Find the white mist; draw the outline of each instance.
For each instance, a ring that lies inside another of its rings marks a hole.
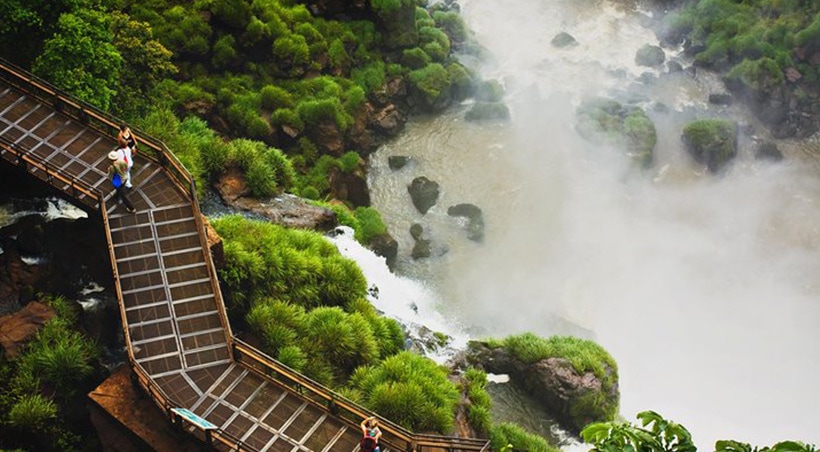
[[[400,243],[399,272],[427,282],[439,296],[442,314],[463,324],[475,336],[501,336],[530,330],[542,335],[574,334],[593,338],[610,351],[619,364],[623,417],[634,422],[636,413],[649,408],[688,427],[701,450],[712,450],[716,439],[735,439],[763,447],[788,438],[820,444],[820,328],[820,175],[815,167],[793,160],[778,164],[755,163],[745,147],[726,176],[714,177],[690,160],[680,145],[680,124],[659,119],[655,164],[647,172],[634,171],[618,153],[587,144],[574,132],[574,110],[582,96],[628,88],[643,71],[633,63],[638,47],[658,40],[642,26],[631,8],[602,0],[462,0],[462,12],[479,40],[494,54],[496,60],[479,68],[486,78],[497,78],[505,83],[513,117],[511,125],[466,124],[462,110],[440,117],[414,120],[404,135],[373,155],[371,177],[373,204],[386,215],[389,228]],[[706,77],[658,83],[651,97],[677,111],[704,104],[712,86]],[[487,227],[483,245],[470,242],[445,209],[463,201],[482,207]],[[423,216],[413,208],[405,188],[414,177],[423,175],[442,184],[440,203]],[[418,221],[434,241],[450,251],[440,258],[414,261],[408,257],[414,243],[407,230]],[[560,51],[548,43],[561,30],[572,34],[580,45]],[[397,172],[385,164],[389,155],[410,155],[413,164]]]

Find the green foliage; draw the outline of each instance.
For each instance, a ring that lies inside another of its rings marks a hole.
[[[302,36],[298,34],[289,34],[276,38],[273,44],[273,56],[279,60],[287,63],[291,68],[291,74],[296,75],[302,72],[302,66],[309,62],[310,52],[306,39]]]
[[[351,78],[368,93],[371,93],[384,85],[385,79],[385,65],[383,61],[379,60],[360,68],[354,68],[351,73]]]
[[[488,381],[486,373],[479,369],[471,367],[464,372],[463,379],[466,383],[464,388],[464,392],[470,400],[470,404],[468,408],[468,419],[470,423],[478,432],[485,433],[489,433],[491,426],[490,410],[491,406],[491,399],[486,389]]]
[[[378,210],[372,207],[361,206],[355,209],[354,214],[356,221],[355,232],[354,236],[356,240],[366,246],[370,244],[374,238],[387,233],[387,228]]]
[[[184,125],[168,108],[157,108],[152,110],[137,123],[141,130],[165,143],[168,148],[180,161],[192,176],[197,186],[198,193],[201,197],[207,184],[207,176],[203,169],[203,163],[200,153],[200,148],[217,139],[210,131],[204,131],[205,125],[204,121],[197,123],[192,119]]]
[[[152,23],[160,41],[175,54],[180,56],[197,57],[206,55],[210,49],[209,44],[212,32],[211,26],[201,15],[187,9],[181,5],[177,5],[166,10],[161,18],[154,16],[150,13],[146,13],[146,20]],[[148,18],[154,18],[153,22]]]
[[[760,448],[750,446],[749,444],[731,440],[717,440],[715,447],[715,452],[817,452],[815,446],[797,441],[785,441],[779,442],[769,447],[768,446]]]
[[[35,432],[46,430],[49,424],[57,415],[57,407],[53,401],[37,393],[33,394],[25,394],[13,405],[8,413],[8,423],[16,427],[26,431]]]
[[[214,67],[218,69],[224,69],[233,65],[238,60],[238,54],[234,47],[235,45],[235,39],[230,33],[222,36],[214,43],[212,51],[213,55],[211,60]]]
[[[782,69],[778,63],[770,58],[763,58],[756,60],[744,60],[733,68],[727,76],[730,79],[741,81],[745,85],[755,91],[768,91],[784,83],[785,79]]]
[[[590,424],[582,430],[581,435],[585,442],[595,445],[592,451],[630,450],[645,451],[643,450],[674,452],[695,452],[697,449],[692,441],[691,435],[685,427],[672,421],[665,419],[657,413],[652,411],[639,412],[637,416],[641,421],[641,428],[628,423],[611,422]]]
[[[386,359],[376,366],[359,367],[350,379],[350,387],[360,394],[362,403],[370,409],[413,431],[435,431],[441,433],[449,433],[452,429],[455,409],[459,399],[459,393],[454,384],[447,377],[448,371],[431,360],[407,351],[404,351]]]
[[[614,100],[603,98],[593,98],[582,103],[577,109],[578,123],[576,127],[582,136],[595,142],[603,142],[628,153],[630,157],[641,166],[646,167],[651,164],[654,147],[657,141],[657,136],[654,124],[642,108],[625,106]]]
[[[504,92],[504,88],[498,80],[489,80],[487,81],[481,81],[476,88],[475,97],[477,101],[494,102],[500,102],[503,98]]]
[[[530,452],[558,452],[559,449],[550,446],[545,439],[539,436],[528,432],[518,425],[513,423],[504,423],[491,426],[489,433],[492,449],[497,451],[518,450]]]
[[[290,160],[278,149],[266,146],[263,142],[245,139],[237,139],[230,142],[227,146],[227,154],[224,158],[224,166],[236,166],[245,171],[246,181],[253,195],[259,198],[268,197],[290,188],[293,184],[296,176]]]
[[[112,100],[120,88],[120,76],[123,64],[122,56],[112,42],[114,38],[109,30],[108,16],[101,11],[84,10],[74,14],[64,14],[60,17],[54,35],[45,42],[43,53],[36,58],[31,69],[34,73],[50,81],[60,88],[104,110],[110,109]]]
[[[684,127],[682,135],[682,140],[697,162],[706,164],[712,171],[716,171],[723,167],[736,153],[736,146],[737,126],[731,121],[719,119],[704,119],[691,122]]]
[[[213,226],[223,239],[227,266],[219,274],[224,284],[226,297],[231,303],[250,309],[254,299],[265,297],[285,301],[307,308],[322,306],[345,306],[352,300],[365,297],[367,292],[367,283],[361,271],[354,262],[342,257],[334,246],[318,233],[298,230],[292,230],[264,222],[248,220],[239,216],[224,216],[213,221]]]
[[[421,27],[419,30],[419,40],[421,48],[435,61],[442,62],[446,59],[450,52],[450,41],[447,35],[440,29],[433,27]]]
[[[820,12],[814,16],[813,21],[808,26],[796,33],[794,40],[794,44],[798,46],[805,46],[809,45],[814,46],[815,50],[820,46],[820,21]]]
[[[346,49],[342,40],[338,39],[332,40],[328,48],[328,56],[331,68],[346,72],[351,63],[351,58]]]
[[[408,76],[411,83],[423,96],[423,99],[430,105],[435,104],[438,99],[449,92],[450,82],[447,70],[440,64],[434,63],[417,70],[411,71]]]
[[[295,109],[301,120],[307,127],[314,126],[329,122],[336,124],[342,132],[347,129],[352,122],[352,118],[345,111],[339,98],[327,98],[318,100],[308,100],[300,102]]]
[[[414,0],[371,0],[370,3],[374,11],[385,13],[393,12],[403,7],[408,7],[415,6]]]
[[[251,17],[251,10],[249,2],[245,0],[210,0],[212,10],[215,19],[228,26],[236,29],[243,30],[247,27]]]
[[[116,114],[134,115],[146,112],[152,102],[149,96],[153,90],[160,82],[178,72],[177,68],[171,61],[171,52],[155,39],[149,23],[132,20],[129,16],[113,10],[110,14],[110,27],[113,37],[113,44],[122,57],[123,62],[120,77],[120,86],[112,107]]]
[[[414,70],[423,68],[432,62],[432,58],[423,49],[416,47],[414,48],[403,50],[401,60],[402,65]]]
[[[435,21],[436,25],[444,30],[451,41],[462,42],[468,38],[468,29],[461,14],[455,11],[434,11],[432,17]]]

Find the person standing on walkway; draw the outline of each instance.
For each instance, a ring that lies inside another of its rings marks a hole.
[[[363,420],[360,425],[363,437],[360,443],[360,450],[363,452],[380,452],[380,440],[382,433],[379,428],[379,423],[375,416],[372,416]]]
[[[108,158],[111,160],[111,164],[108,169],[108,174],[116,190],[116,195],[123,203],[129,213],[135,213],[136,210],[128,197],[125,182],[128,171],[128,165],[119,151],[112,151],[108,154]]]
[[[119,131],[117,137],[118,144],[121,148],[126,146],[130,148],[133,154],[137,152],[136,145],[137,147],[137,142],[136,138],[129,128],[126,124],[122,123],[119,127]]]
[[[129,146],[122,146],[115,150],[126,163],[127,165],[127,172],[125,180],[125,188],[132,188],[131,177],[131,170],[134,164],[132,151]]]

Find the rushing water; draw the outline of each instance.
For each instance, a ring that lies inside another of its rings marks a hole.
[[[384,214],[391,232],[400,244],[398,272],[425,284],[434,293],[436,310],[472,337],[501,336],[530,330],[542,335],[571,334],[593,338],[610,351],[619,364],[622,416],[631,421],[640,410],[652,409],[688,427],[701,450],[711,450],[716,439],[735,439],[762,446],[790,438],[820,444],[820,359],[820,176],[814,163],[796,158],[804,148],[780,142],[788,158],[777,164],[754,161],[751,155],[752,136],[743,136],[737,161],[724,177],[711,175],[685,155],[679,139],[683,121],[698,116],[728,114],[763,137],[766,132],[737,107],[708,110],[707,95],[722,88],[709,74],[663,76],[656,70],[639,80],[646,69],[635,66],[634,54],[643,44],[658,44],[655,35],[643,26],[641,10],[603,0],[463,0],[462,14],[495,59],[481,64],[465,59],[485,76],[503,81],[513,120],[508,124],[477,124],[464,121],[465,104],[441,116],[412,120],[405,133],[372,156],[370,178],[373,204]],[[643,99],[659,131],[654,164],[648,171],[637,171],[618,153],[588,144],[574,132],[574,110],[582,97],[591,93]],[[446,214],[447,207],[464,202],[476,204],[483,210],[486,229],[483,244],[468,240],[460,224]],[[426,176],[443,187],[438,204],[425,215],[416,212],[405,189],[416,176]],[[409,255],[414,243],[408,228],[419,222],[442,256],[415,261]],[[549,45],[553,36],[562,30],[574,36],[580,45],[562,50]],[[388,169],[387,158],[393,155],[411,156],[411,164],[397,172]]]

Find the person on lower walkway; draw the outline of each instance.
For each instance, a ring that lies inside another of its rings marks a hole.
[[[108,176],[111,177],[112,183],[116,190],[116,195],[122,202],[129,213],[135,213],[136,211],[127,194],[128,189],[125,184],[128,172],[128,165],[120,152],[116,151],[111,151],[107,157],[111,160],[111,164],[108,169]]]
[[[126,163],[127,165],[127,171],[125,181],[125,188],[132,188],[131,177],[131,170],[134,164],[133,158],[133,154],[131,148],[127,146],[123,146],[115,150]]]
[[[382,435],[378,425],[379,423],[375,416],[364,419],[360,424],[363,436],[360,445],[360,450],[363,452],[380,452],[380,446],[379,442]]]

